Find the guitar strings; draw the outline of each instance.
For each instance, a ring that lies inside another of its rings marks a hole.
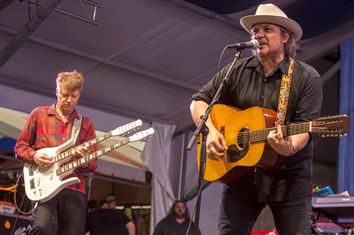
[[[265,140],[270,131],[277,129],[275,127],[271,127],[261,130],[248,131],[234,132],[230,132],[229,134],[233,135],[237,135],[237,142],[240,143],[246,144],[249,142],[256,142]],[[293,132],[298,133],[308,132],[309,131],[310,123],[300,123],[296,124],[290,124],[289,127],[289,132],[291,133],[286,133],[287,135],[288,136],[292,134]],[[283,132],[284,133],[285,133],[287,129],[286,125],[281,127]]]
[[[250,142],[257,142],[265,140],[269,133],[271,131],[276,129],[276,127],[272,127],[261,130],[233,132],[228,133],[232,135],[237,135],[237,142],[245,145]],[[325,127],[331,124],[325,120],[316,120],[316,127],[312,127],[313,131],[320,134],[327,136],[334,136],[342,134],[343,131],[341,127],[333,128]],[[304,123],[294,123],[289,125],[289,127],[285,126],[281,127],[283,133],[284,133],[288,136],[301,133],[310,132],[310,126],[311,122],[306,122]],[[286,133],[288,129],[290,133]],[[337,123],[336,120],[332,122]]]

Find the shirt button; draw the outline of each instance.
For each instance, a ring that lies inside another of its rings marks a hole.
[[[263,81],[266,82],[267,82],[267,78],[264,78]]]

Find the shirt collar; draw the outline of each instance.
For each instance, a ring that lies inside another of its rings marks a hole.
[[[255,68],[257,72],[263,74],[263,71],[262,66],[259,60],[256,56],[251,57],[251,58],[246,66],[248,68]],[[275,74],[278,70],[280,70],[282,74],[288,74],[289,64],[289,57],[286,56],[283,61],[282,60],[274,71]]]
[[[49,114],[47,115],[53,115],[54,117],[57,113],[56,108],[56,103],[52,105],[51,104],[50,108],[49,108],[47,113]],[[80,119],[80,115],[78,113],[76,109],[74,109],[74,111],[70,114],[69,118],[70,120],[75,119]]]

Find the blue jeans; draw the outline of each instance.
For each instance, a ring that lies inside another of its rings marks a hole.
[[[34,227],[30,234],[35,235],[80,235],[84,234],[84,227],[86,215],[86,204],[85,195],[82,193],[66,189],[64,189],[54,197],[48,201],[43,203],[39,203],[39,204],[33,215],[34,221]]]
[[[279,235],[306,235],[311,234],[311,212],[312,208],[311,201],[311,197],[297,198],[285,201],[267,202],[257,202],[256,198],[251,192],[249,197],[240,197],[231,193],[230,191],[224,191],[222,198],[222,203],[220,207],[219,226],[220,235],[247,235],[251,234],[252,228],[258,216],[263,208],[268,204],[273,214],[276,228]]]

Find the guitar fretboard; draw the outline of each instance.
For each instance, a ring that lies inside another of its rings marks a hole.
[[[130,142],[130,139],[127,137],[115,144],[109,146],[105,148],[99,150],[84,157],[63,165],[57,169],[56,173],[58,176],[67,172],[73,170],[94,159],[98,157],[124,145]]]
[[[112,136],[112,131],[106,133],[101,136],[95,138],[79,145],[71,148],[63,152],[56,156],[55,157],[55,162],[58,162],[63,160],[76,154],[76,148],[81,147],[89,147],[100,142],[109,138]]]
[[[253,143],[267,140],[268,133],[272,131],[272,130],[276,130],[276,127],[270,127],[272,128],[261,129],[263,130],[250,131],[246,131],[240,132],[238,136],[237,137],[238,143],[242,143],[245,145],[250,142]],[[293,124],[282,126],[281,127],[284,137],[303,133],[311,132],[311,123],[313,122],[302,122],[304,123]]]

